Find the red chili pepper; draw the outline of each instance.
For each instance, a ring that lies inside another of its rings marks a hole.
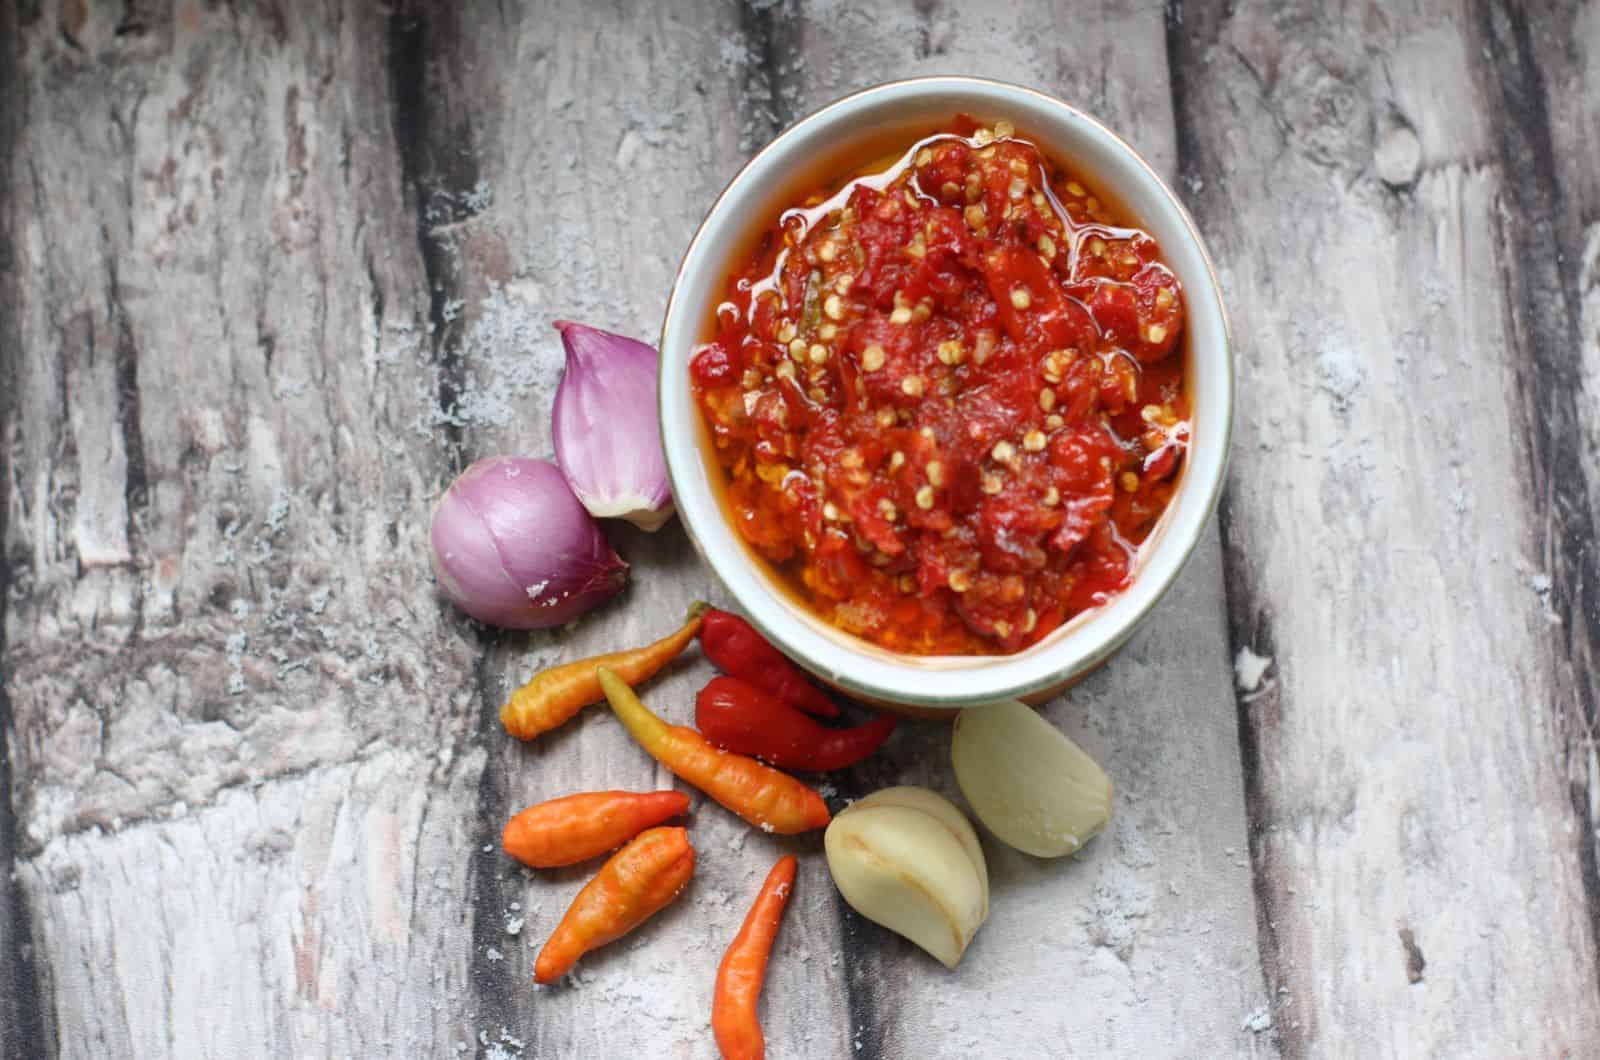
[[[809,681],[801,669],[773,646],[747,620],[726,611],[711,609],[704,613],[699,634],[703,652],[719,669],[752,685],[805,712],[824,717],[837,717],[840,711],[837,705]]]
[[[862,725],[846,729],[829,729],[767,692],[733,676],[717,676],[697,696],[696,722],[701,734],[716,745],[730,751],[755,756],[783,769],[822,772],[845,768],[871,755],[887,740],[899,719],[886,713]]]

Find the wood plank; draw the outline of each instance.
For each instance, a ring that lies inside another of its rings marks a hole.
[[[1586,825],[1567,773],[1574,673],[1589,669],[1587,622],[1551,588],[1578,598],[1580,571],[1563,563],[1593,546],[1555,519],[1549,487],[1567,465],[1541,441],[1554,348],[1551,322],[1529,324],[1528,282],[1508,266],[1533,190],[1507,123],[1527,120],[1496,95],[1521,73],[1455,4],[1331,10],[1319,4],[1183,5],[1173,27],[1185,173],[1221,263],[1242,353],[1238,438],[1223,525],[1259,889],[1270,984],[1282,996],[1274,1017],[1288,1055],[1588,1055],[1600,1041],[1593,919],[1583,868]]]
[[[1147,1056],[1248,1055],[1271,1050],[1271,1042],[1245,1025],[1268,1004],[1258,959],[1224,621],[1218,543],[1213,535],[1204,541],[1179,584],[1138,636],[1107,668],[1046,708],[1047,715],[1103,762],[1118,785],[1117,816],[1109,832],[1072,862],[1048,864],[985,840],[995,891],[990,919],[956,973],[945,973],[912,947],[842,909],[847,933],[854,1039],[868,1056],[1061,1055],[1064,1051]],[[806,5],[802,17],[784,6],[760,55],[772,55],[781,117],[798,115],[870,80],[953,71],[1036,84],[1105,118],[1170,175],[1176,156],[1162,12],[1145,4],[1113,3],[1069,11],[1039,2],[976,5]],[[960,799],[948,767],[948,733],[922,725],[901,736],[886,759],[863,765],[841,787],[857,795],[891,783],[924,783]]]
[[[418,5],[415,32],[424,61],[430,115],[418,132],[416,178],[423,187],[431,280],[454,318],[441,333],[441,354],[457,366],[458,388],[445,398],[466,460],[501,451],[550,456],[549,409],[564,359],[552,321],[566,317],[653,341],[678,260],[706,206],[743,158],[738,97],[746,80],[728,54],[742,46],[735,9],[713,1],[635,9],[571,2],[546,5],[466,5],[453,10]],[[834,1057],[848,1050],[833,890],[819,856],[820,835],[791,840],[764,836],[697,796],[690,833],[700,855],[687,895],[628,940],[584,960],[570,982],[547,990],[530,983],[536,952],[594,865],[535,875],[516,868],[494,846],[474,857],[470,895],[474,1019],[494,1035],[502,1025],[534,1056],[712,1056],[708,1019],[716,965],[766,871],[780,851],[808,852],[773,965],[764,1025],[786,1056]],[[497,635],[486,641],[478,734],[489,758],[473,805],[475,843],[495,843],[506,816],[525,805],[570,792],[610,787],[644,790],[673,783],[600,707],[529,745],[518,744],[499,728],[497,710],[509,691],[543,665],[653,639],[679,623],[690,601],[719,594],[675,523],[654,536],[620,530],[614,537],[631,565],[632,586],[622,598],[559,632]],[[645,700],[676,721],[691,720],[693,693],[711,673],[704,662],[688,662],[647,686]]]
[[[238,8],[179,2],[168,7],[71,4],[27,11],[17,37],[19,91],[3,99],[16,130],[7,179],[9,375],[17,387],[6,434],[10,488],[4,535],[10,579],[5,648],[20,884],[35,934],[47,1040],[31,1056],[442,1055],[468,1037],[464,836],[476,829],[472,796],[483,754],[466,740],[477,717],[473,637],[434,604],[422,545],[429,505],[450,474],[432,422],[441,375],[425,342],[427,287],[391,124],[385,22],[367,5]]]

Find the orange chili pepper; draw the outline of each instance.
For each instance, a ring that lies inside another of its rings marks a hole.
[[[503,832],[503,849],[510,855],[533,868],[548,868],[572,865],[612,850],[646,829],[689,811],[689,797],[680,791],[658,791],[647,793],[608,791],[569,795],[529,807],[510,819]]]
[[[515,691],[500,711],[500,719],[507,732],[520,739],[528,740],[559,726],[574,716],[585,706],[599,701],[604,697],[595,675],[596,667],[604,666],[614,670],[631,684],[637,684],[652,676],[683,651],[699,631],[706,604],[697,601],[690,608],[684,625],[672,634],[645,647],[601,655],[546,669]]]
[[[598,671],[600,683],[614,712],[640,745],[675,774],[745,820],[769,833],[794,834],[827,826],[831,818],[822,796],[805,784],[754,759],[718,749],[690,727],[669,725],[649,710],[617,674],[602,666]]]
[[[683,827],[659,827],[643,832],[610,858],[595,877],[580,891],[536,959],[534,979],[541,984],[553,983],[573,967],[583,955],[623,936],[671,902],[681,891],[694,872],[695,852]]]
[[[792,854],[779,859],[768,875],[740,930],[726,952],[719,967],[713,998],[712,1025],[716,1042],[724,1060],[764,1060],[764,1038],[759,1022],[757,1007],[770,955],[796,876],[797,860]]]

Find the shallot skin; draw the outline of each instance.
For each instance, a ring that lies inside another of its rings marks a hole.
[[[661,439],[657,395],[658,353],[653,347],[624,336],[564,320],[555,322],[566,352],[566,364],[552,409],[552,434],[557,461],[577,497],[594,517],[623,519],[648,532],[657,531],[675,512]]]
[[[559,469],[551,461],[498,455],[480,460],[463,471],[435,505],[430,531],[431,563],[442,592],[454,605],[484,624],[510,629],[540,629],[563,624],[619,592],[626,583],[628,567],[571,490]]]

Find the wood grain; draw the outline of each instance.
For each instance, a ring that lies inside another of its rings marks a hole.
[[[422,556],[426,511],[450,472],[432,422],[440,373],[425,343],[427,290],[392,134],[381,21],[366,7],[212,8],[184,3],[133,11],[81,4],[32,12],[21,27],[8,212],[14,247],[16,417],[9,422],[7,674],[18,868],[37,948],[45,1038],[33,1056],[442,1054],[467,1036],[463,836],[476,828],[472,795],[483,753],[465,742],[475,715],[472,637],[436,605]]]
[[[1331,11],[1317,5],[1242,4],[1223,10],[1184,5],[1173,28],[1186,178],[1222,264],[1243,362],[1234,473],[1223,517],[1231,623],[1245,685],[1240,700],[1268,975],[1281,1000],[1276,1019],[1287,1055],[1586,1055],[1600,1038],[1592,907],[1584,885],[1588,821],[1575,811],[1567,742],[1588,668],[1586,620],[1562,602],[1586,582],[1574,559],[1588,551],[1570,458],[1543,437],[1574,418],[1554,393],[1564,325],[1537,288],[1549,277],[1550,247],[1532,248],[1549,194],[1548,163],[1519,153],[1548,133],[1507,98],[1528,92],[1529,54],[1483,34],[1495,15],[1446,5]]]

